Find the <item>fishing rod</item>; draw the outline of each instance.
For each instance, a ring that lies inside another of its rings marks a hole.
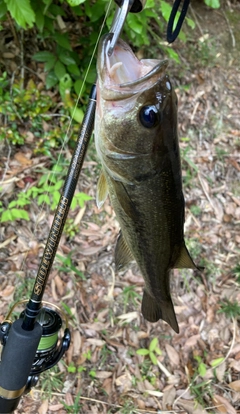
[[[19,318],[12,322],[11,317],[13,311],[21,302],[14,305],[0,327],[0,341],[3,347],[0,368],[0,414],[12,413],[17,407],[22,395],[28,392],[37,384],[40,373],[54,366],[62,357],[69,347],[71,338],[67,320],[59,308],[43,301],[43,295],[56,253],[79,177],[88,145],[93,129],[96,104],[96,85],[94,84],[90,92],[89,101],[69,167],[62,191],[40,264],[31,296]],[[108,52],[110,56],[118,39],[129,11],[136,13],[142,11],[146,0],[125,0],[121,3],[117,0],[117,8],[110,32],[112,36]],[[65,318],[65,329],[61,341],[58,337],[63,322]]]
[[[35,281],[32,293],[29,300],[16,303],[10,310],[4,321],[0,325],[0,341],[2,345],[2,351],[0,367],[0,414],[7,414],[13,412],[17,407],[21,397],[37,384],[40,374],[56,365],[63,355],[69,348],[71,337],[67,318],[60,308],[43,300],[43,296],[68,213],[80,174],[84,159],[93,129],[96,105],[96,85],[94,84],[90,92],[89,101],[63,187],[62,193],[57,207]],[[128,12],[139,13],[144,7],[147,0],[115,0],[117,7],[110,33],[112,35],[107,55],[111,55],[119,37],[126,19]],[[25,305],[25,309],[20,313],[19,318],[12,322],[11,318],[14,310],[21,305]],[[62,338],[58,337],[64,323],[65,328]]]

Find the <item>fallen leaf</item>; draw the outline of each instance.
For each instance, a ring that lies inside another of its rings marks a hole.
[[[240,380],[235,380],[237,381],[234,381],[230,383],[229,382],[229,387],[235,391],[239,392],[240,390]]]
[[[46,400],[44,400],[38,410],[38,414],[47,414],[48,408],[48,401]]]
[[[178,366],[180,361],[179,360],[179,355],[178,353],[171,345],[167,344],[166,343],[165,347],[169,358],[171,363],[174,365]]]
[[[96,378],[102,379],[106,379],[112,376],[113,373],[108,371],[97,371],[96,374]]]
[[[222,363],[218,366],[217,366],[215,370],[217,378],[220,381],[218,382],[222,382],[223,380],[226,369],[226,361],[225,361]]]
[[[236,410],[234,408],[229,402],[228,400],[223,397],[219,395],[215,394],[213,397],[213,401],[216,406],[217,404],[217,409],[220,413],[229,414],[237,414]]]
[[[176,394],[176,390],[175,387],[171,386],[172,387],[168,387],[165,391],[164,389],[162,402],[163,408],[164,410],[171,409],[172,407],[172,405],[175,399]]]

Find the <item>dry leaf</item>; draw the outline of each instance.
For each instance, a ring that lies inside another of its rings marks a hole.
[[[215,370],[217,378],[219,381],[220,382],[224,381],[223,380],[226,369],[226,361],[224,361],[218,366],[217,366]]]
[[[56,412],[57,412],[61,409],[63,408],[63,404],[59,403],[60,404],[56,404],[49,406],[49,411]]]
[[[167,344],[166,343],[165,347],[169,358],[171,363],[174,365],[178,366],[180,361],[179,360],[179,355],[178,353],[171,345]]]
[[[97,371],[96,374],[96,378],[102,379],[106,379],[112,376],[113,373],[108,371]]]
[[[14,157],[18,162],[24,166],[30,166],[32,164],[32,160],[29,160],[24,154],[24,153],[19,152],[15,154]]]
[[[75,330],[73,333],[73,356],[78,356],[80,353],[80,351],[82,343],[81,336],[78,330]]]
[[[215,394],[213,398],[214,404],[217,405],[217,409],[220,413],[229,414],[237,414],[235,409],[232,406],[227,399],[219,395]]]
[[[38,414],[47,414],[48,408],[48,401],[46,400],[44,400],[38,410]]]
[[[192,400],[191,401],[189,400],[179,399],[177,403],[177,404],[181,405],[184,409],[186,409],[188,413],[195,414],[208,414],[206,410],[199,404],[196,405],[196,402]]]
[[[171,409],[172,407],[172,405],[175,399],[176,394],[176,390],[175,387],[171,386],[163,392],[163,397],[162,402],[163,408],[164,410]]]
[[[237,381],[234,381],[230,383],[229,382],[229,387],[235,391],[240,392],[240,380],[235,380]]]

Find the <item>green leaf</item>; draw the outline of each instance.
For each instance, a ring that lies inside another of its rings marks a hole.
[[[180,61],[178,53],[171,48],[172,47],[167,47],[167,49],[166,50],[170,58],[174,60],[176,63],[180,63]]]
[[[218,0],[204,0],[206,5],[213,8],[220,8],[220,1]]]
[[[72,50],[69,40],[68,35],[65,33],[66,34],[56,33],[55,32],[54,36],[53,36],[57,43],[65,49],[69,50],[70,51]]]
[[[217,366],[223,362],[224,361],[224,357],[220,357],[218,358],[217,358],[211,361],[210,364],[213,368]]]
[[[5,15],[7,11],[7,7],[3,0],[0,0],[0,19]]]
[[[85,2],[85,0],[67,0],[68,4],[72,7],[75,7]]]
[[[155,349],[158,345],[158,340],[155,336],[155,339],[154,337],[150,343],[149,348],[149,350],[150,352],[155,350]]]
[[[6,5],[11,15],[19,25],[25,29],[28,27],[26,26],[32,27],[35,21],[35,14],[30,4],[30,0],[5,0]]]
[[[142,33],[143,28],[141,22],[136,14],[129,14],[128,17],[128,23],[131,28],[135,33],[140,34]]]
[[[45,63],[44,67],[44,71],[47,72],[49,72],[55,65],[57,58],[53,55],[51,59],[49,57],[49,60]]]
[[[33,59],[39,62],[47,62],[53,60],[51,59],[56,59],[56,58],[54,54],[48,51],[40,51],[42,52],[38,52],[32,56]]]
[[[158,360],[157,359],[156,355],[152,352],[150,352],[149,355],[151,360],[154,365],[157,365]]]
[[[48,73],[46,80],[46,85],[47,89],[49,89],[54,86],[58,83],[58,79],[54,72],[52,71]]]
[[[59,59],[63,64],[68,65],[75,65],[76,62],[75,61],[73,58],[65,54],[61,54],[57,57],[59,57]]]
[[[1,218],[1,222],[9,221],[13,221],[19,219],[23,219],[28,221],[29,220],[29,216],[27,212],[26,211],[21,209],[17,209],[13,208],[14,209],[8,210],[3,212]]]
[[[81,97],[83,95],[86,89],[85,83],[83,86],[83,80],[80,79],[78,80],[74,83],[74,89],[77,95],[79,96],[81,93]]]
[[[72,65],[68,65],[67,68],[70,73],[74,75],[79,76],[81,75],[80,71],[77,65],[75,64],[70,64]]]
[[[64,65],[59,61],[58,60],[55,64],[54,68],[54,72],[58,79],[59,80],[65,75],[66,71],[66,69]]]
[[[42,33],[43,32],[45,17],[42,10],[38,8],[35,11],[35,15],[36,25],[39,30]]]
[[[205,364],[201,362],[199,365],[198,370],[199,373],[201,377],[204,377],[206,373],[207,369],[206,370],[206,366]]]
[[[147,349],[139,349],[135,352],[139,355],[140,355],[144,356],[149,355],[149,350]]]

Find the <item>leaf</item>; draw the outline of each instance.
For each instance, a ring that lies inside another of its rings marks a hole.
[[[179,354],[177,352],[171,345],[167,344],[166,343],[165,347],[169,358],[172,363],[177,366],[179,365]]]
[[[44,15],[42,10],[38,8],[35,11],[35,15],[36,25],[40,32],[42,32],[44,27],[45,16]]]
[[[58,79],[54,72],[52,71],[48,73],[48,75],[46,79],[46,85],[47,89],[49,89],[54,86],[58,83]]]
[[[156,337],[152,339],[149,346],[149,351],[151,352],[155,350],[155,349],[158,345],[158,340]]]
[[[36,52],[38,53],[34,54],[32,58],[37,61],[40,62],[46,62],[54,58],[55,59],[56,59],[55,55],[52,53],[48,51],[43,51],[39,52]]]
[[[66,49],[70,51],[72,51],[71,45],[70,44],[69,39],[67,34],[55,33],[54,36],[53,36],[57,43],[65,49]]]
[[[65,54],[60,54],[59,57],[59,59],[63,64],[68,65],[74,65],[76,64],[75,60],[71,57]],[[80,75],[80,72],[79,73]]]
[[[220,8],[220,1],[218,0],[204,0],[206,5],[213,8]]]
[[[135,352],[139,355],[145,356],[149,354],[149,350],[147,349],[139,349]]]
[[[0,19],[5,15],[7,11],[7,7],[3,0],[0,0]]]
[[[234,381],[230,383],[229,382],[229,387],[235,391],[240,392],[240,380],[235,380],[237,381]]]
[[[213,397],[214,404],[217,405],[218,405],[218,410],[220,413],[231,414],[237,414],[236,410],[233,407],[228,401],[228,400],[223,397],[219,395],[215,394]]]
[[[210,362],[210,364],[213,368],[217,366],[223,362],[224,358],[225,357],[220,357],[216,359],[215,359]]]
[[[154,365],[157,365],[158,361],[156,355],[152,352],[150,350],[149,355],[151,360]]]
[[[35,23],[35,14],[30,4],[30,0],[5,0],[5,2],[9,11],[11,15],[19,25],[25,29],[27,28],[27,25],[32,28],[34,21]]]
[[[27,212],[26,211],[21,209],[16,209],[14,208],[12,209],[2,213],[1,222],[8,221],[13,221],[19,219],[29,220],[29,216]]]
[[[67,0],[68,4],[72,7],[75,7],[85,2],[85,0]]]
[[[75,64],[71,64],[67,66],[68,71],[72,74],[78,76],[82,75],[81,74],[81,73],[77,65]]]
[[[54,68],[54,72],[55,74],[59,80],[64,77],[65,73],[66,75],[66,70],[64,65],[59,61],[58,60],[55,64]]]

